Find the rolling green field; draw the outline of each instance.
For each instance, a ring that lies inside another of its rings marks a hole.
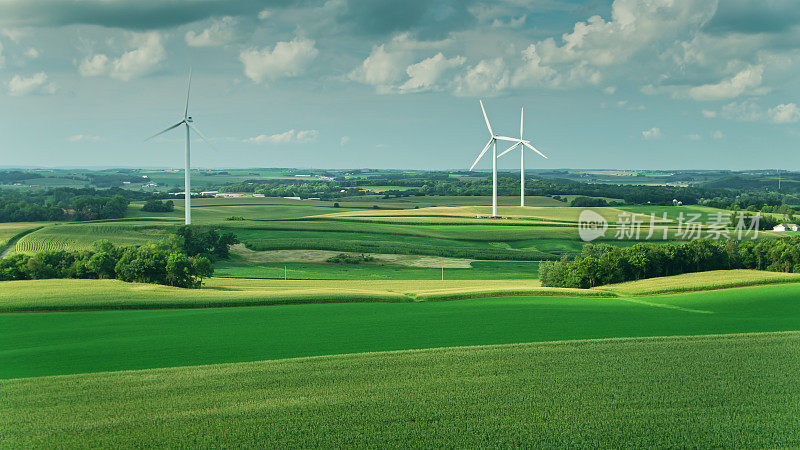
[[[705,446],[731,448],[800,447],[800,376],[800,332],[741,335],[597,340],[473,347],[294,359],[289,360],[21,379],[1,381],[0,426],[4,447],[304,447],[500,447],[688,447]]]
[[[356,265],[338,264],[267,263],[221,262],[215,264],[215,277],[283,279],[285,275],[290,279],[371,280],[440,280],[443,274],[441,268],[427,267],[410,267],[391,265],[380,265],[368,263]],[[539,262],[503,262],[475,261],[471,263],[472,268],[444,268],[444,278],[448,280],[485,280],[538,278]]]
[[[425,348],[596,338],[710,334],[798,330],[800,325],[800,283],[653,296],[603,297],[551,296],[513,296],[439,302],[415,302],[397,295],[394,302],[362,303],[322,303],[260,307],[72,312],[12,313],[0,314],[0,378],[8,378],[288,358],[292,357]],[[36,286],[33,282],[9,282],[3,286],[22,288]],[[86,293],[76,294],[74,302],[88,301]],[[19,301],[12,291],[1,302]],[[338,291],[334,282],[328,281],[328,289]],[[388,290],[392,281],[380,281]],[[428,290],[438,282],[427,281]],[[403,282],[394,282],[399,290]],[[112,288],[118,283],[105,283]]]

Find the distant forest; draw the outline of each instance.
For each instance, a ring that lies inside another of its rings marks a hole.
[[[153,194],[132,191],[115,188],[104,190],[89,188],[78,189],[74,188],[53,188],[32,190],[0,189],[0,222],[47,221],[65,221],[72,220],[79,221],[118,218],[124,217],[130,200],[147,200],[153,197]]]

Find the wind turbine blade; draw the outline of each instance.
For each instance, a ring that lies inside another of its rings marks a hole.
[[[191,123],[187,122],[188,126],[196,133],[197,133],[200,138],[214,150],[217,151],[219,150],[211,143],[209,139],[205,137],[193,123]]]
[[[144,141],[147,141],[156,137],[173,129],[183,124],[184,122],[183,120],[179,122],[145,139]]]
[[[523,133],[524,115],[524,107],[521,108],[520,128],[520,139],[523,139]]]
[[[494,139],[490,139],[482,151],[478,156],[475,161],[470,168],[469,171],[472,171],[479,161],[487,151],[492,143]]]
[[[185,111],[184,118],[185,120],[188,116],[188,112],[189,100],[191,83],[192,73],[192,69],[190,68],[188,83],[187,88],[187,94]]]
[[[490,135],[494,136],[488,117],[485,111],[484,104],[483,106],[482,100],[479,100],[480,104],[487,127],[490,132]]]
[[[546,156],[538,150],[531,145],[525,142],[522,142],[522,144],[528,147],[546,159],[548,159],[548,157]]]
[[[521,144],[519,143],[517,143],[515,144],[504,151],[498,155],[498,158],[504,155],[513,150],[518,146]]]
[[[500,140],[512,142],[516,142],[518,143],[522,141],[521,139],[517,138],[513,138],[505,136],[495,136],[494,135],[495,139]]]

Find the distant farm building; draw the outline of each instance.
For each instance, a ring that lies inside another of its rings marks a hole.
[[[781,223],[773,227],[774,232],[775,231],[796,231],[800,230],[800,226],[796,224]]]

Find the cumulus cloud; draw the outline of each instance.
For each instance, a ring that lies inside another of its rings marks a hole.
[[[561,86],[568,83],[583,83],[598,84],[602,75],[600,70],[630,61],[632,57],[656,46],[671,42],[698,29],[712,17],[716,8],[716,3],[705,0],[686,0],[682,1],[662,0],[615,0],[612,5],[610,21],[596,15],[575,24],[572,31],[562,35],[560,42],[551,37],[531,45],[525,51],[524,56],[527,62],[515,72],[513,80],[515,85],[537,82],[549,81],[550,86]]]
[[[720,140],[718,139],[723,139],[725,136],[723,132],[719,130],[717,130],[712,133],[712,138],[715,139]]]
[[[455,94],[461,96],[496,95],[508,87],[509,83],[509,74],[502,57],[490,60],[483,60],[468,69],[466,73],[456,78],[455,83]]]
[[[791,103],[779,104],[771,108],[764,108],[752,101],[743,101],[741,102],[732,102],[723,106],[719,112],[703,110],[704,117],[721,117],[730,120],[745,122],[769,121],[780,124],[800,122],[800,109],[796,103]]]
[[[745,93],[750,89],[756,88],[761,85],[764,69],[764,65],[751,65],[732,76],[717,83],[701,85],[689,89],[688,95],[695,100],[724,100],[738,97]]]
[[[351,80],[374,86],[381,92],[386,92],[391,90],[394,84],[398,82],[402,78],[403,70],[408,55],[404,52],[391,52],[387,51],[385,45],[382,44],[373,48],[369,56],[362,62],[360,66],[353,70],[348,76]]]
[[[282,78],[294,77],[302,74],[319,53],[315,46],[315,41],[303,38],[296,38],[288,42],[278,42],[273,48],[251,49],[240,52],[239,59],[243,63],[245,75],[256,83],[260,83],[264,81],[272,81]]]
[[[78,68],[80,74],[85,77],[101,76],[106,75],[112,78],[127,81],[144,76],[153,72],[166,57],[162,36],[157,31],[134,35],[130,44],[136,48],[123,53],[117,58],[111,58],[104,54],[96,54],[86,57],[80,64]]]
[[[642,135],[645,140],[654,140],[659,139],[664,136],[663,135],[659,127],[653,127],[653,128],[646,130],[642,131]]]
[[[800,121],[800,108],[794,103],[790,103],[786,104],[780,104],[768,110],[768,115],[771,121],[777,123],[792,123]]]
[[[406,72],[409,78],[406,82],[399,86],[400,91],[405,92],[419,92],[434,89],[442,75],[448,70],[463,65],[466,60],[463,56],[458,56],[448,59],[440,52],[434,56],[411,65],[406,68]]]
[[[195,47],[208,47],[221,46],[230,43],[237,39],[237,20],[230,16],[225,16],[215,21],[207,28],[198,33],[190,30],[185,35],[185,40],[187,45]]]
[[[17,74],[13,76],[11,80],[7,84],[9,94],[13,96],[21,96],[35,94],[45,95],[48,94],[52,94],[56,92],[56,86],[52,83],[48,81],[48,78],[45,72],[40,72],[27,77]]]
[[[257,16],[259,20],[265,20],[271,16],[273,15],[269,9],[264,9],[260,11],[259,12]]]
[[[242,140],[246,143],[259,144],[277,144],[300,143],[310,143],[318,141],[319,131],[317,130],[298,130],[291,129],[285,132],[269,135],[263,134]]]
[[[24,53],[25,57],[26,57],[30,59],[35,59],[39,57],[40,56],[40,52],[35,48],[32,47],[27,49]]]

